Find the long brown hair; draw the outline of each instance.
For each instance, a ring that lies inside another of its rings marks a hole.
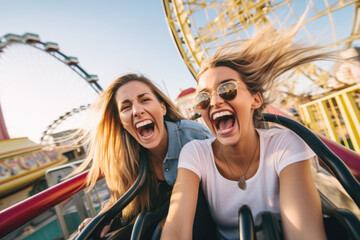
[[[115,96],[118,89],[129,82],[138,81],[147,85],[152,91],[159,101],[165,104],[167,110],[163,120],[173,121],[177,121],[183,118],[169,98],[163,93],[148,79],[142,75],[132,74],[126,74],[116,79],[100,96],[96,104],[93,105],[92,110],[98,114],[99,119],[93,128],[86,132],[86,136],[89,147],[86,159],[76,170],[75,173],[79,173],[90,165],[90,169],[87,178],[87,184],[91,189],[95,184],[100,175],[104,175],[111,194],[110,202],[113,204],[126,192],[135,181],[139,171],[139,157],[140,145],[123,127],[120,120]],[[137,196],[123,211],[123,217],[127,218],[146,209],[150,209],[154,203],[151,201],[153,193],[157,191],[156,178],[150,165],[150,180],[148,179]]]

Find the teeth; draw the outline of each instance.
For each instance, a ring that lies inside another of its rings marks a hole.
[[[136,124],[136,128],[139,128],[152,123],[152,121],[150,120],[146,120],[141,122]]]
[[[229,111],[221,111],[223,112],[219,112],[215,113],[212,117],[214,121],[215,120],[220,117],[228,115],[234,115]]]

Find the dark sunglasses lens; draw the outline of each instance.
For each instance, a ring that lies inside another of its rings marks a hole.
[[[230,82],[229,83],[225,83],[219,86],[218,91],[218,95],[225,100],[231,100],[235,98],[237,94],[237,88],[236,83]]]
[[[204,110],[209,106],[210,102],[210,95],[208,93],[204,92],[203,92],[199,94],[198,94],[196,98],[196,107],[200,110]]]

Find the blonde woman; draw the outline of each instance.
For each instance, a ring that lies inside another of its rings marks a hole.
[[[320,199],[310,173],[310,160],[315,155],[302,140],[289,130],[255,128],[263,110],[269,102],[268,91],[276,79],[288,71],[309,62],[329,58],[331,54],[321,53],[317,47],[310,47],[292,42],[299,26],[291,31],[276,32],[269,26],[259,32],[254,38],[222,47],[202,65],[198,75],[197,95],[195,99],[195,104],[215,138],[204,140],[195,140],[185,145],[180,154],[178,176],[172,193],[169,211],[162,234],[162,239],[191,239],[193,218],[195,212],[198,186],[201,185],[209,204],[211,214],[217,225],[218,239],[239,239],[238,220],[238,211],[242,205],[248,205],[251,209],[257,226],[260,222],[260,212],[269,211],[281,216],[283,231],[285,239],[325,239]]]
[[[169,98],[164,95],[150,80],[143,76],[135,74],[126,74],[117,79],[101,94],[98,104],[96,105],[100,119],[95,128],[94,133],[89,135],[90,146],[87,158],[77,171],[79,172],[91,165],[87,180],[88,186],[93,187],[99,176],[103,174],[111,193],[110,200],[101,212],[106,211],[126,192],[135,181],[138,175],[140,162],[139,155],[140,145],[148,150],[149,177],[137,196],[122,212],[122,222],[129,222],[140,212],[146,210],[154,210],[161,206],[170,194],[177,175],[177,167],[180,151],[184,144],[193,139],[205,139],[212,136],[210,131],[204,126],[196,122],[183,119]],[[91,219],[86,219],[79,228],[80,231]],[[101,233],[102,238],[109,229],[109,225]]]

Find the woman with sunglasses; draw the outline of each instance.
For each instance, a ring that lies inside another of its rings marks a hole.
[[[171,190],[177,175],[177,167],[180,151],[184,144],[194,139],[206,139],[212,136],[211,132],[203,125],[194,121],[184,120],[169,98],[158,89],[150,80],[143,76],[134,74],[126,74],[117,79],[103,92],[94,108],[99,120],[88,133],[89,151],[86,159],[74,174],[80,172],[90,165],[90,169],[87,179],[88,186],[93,187],[100,175],[104,175],[106,182],[111,194],[110,200],[100,212],[104,212],[112,206],[130,187],[135,181],[138,175],[140,162],[140,148],[145,148],[147,152],[149,171],[148,177],[145,184],[135,198],[122,212],[120,218],[113,221],[112,226],[123,227],[127,225],[123,230],[121,239],[128,239],[131,232],[131,223],[135,216],[145,210],[155,210],[162,206],[170,197]],[[207,203],[204,197],[203,203],[199,202],[200,208],[199,219],[207,219]],[[87,219],[79,227],[80,232],[91,219]],[[110,227],[106,226],[102,231],[101,238],[108,232]],[[196,234],[202,237],[206,232],[197,230]],[[200,222],[198,229],[204,229]]]
[[[191,232],[197,197],[197,189],[200,183],[210,206],[211,214],[217,225],[218,239],[239,239],[238,210],[244,205],[249,205],[256,225],[260,225],[261,220],[260,212],[269,211],[281,216],[284,239],[325,239],[320,198],[311,176],[309,159],[313,158],[314,154],[302,140],[289,130],[275,128],[269,129],[256,128],[262,116],[262,111],[270,101],[268,91],[275,81],[286,72],[307,63],[328,58],[332,54],[320,52],[318,47],[307,47],[302,44],[291,43],[299,27],[290,31],[275,32],[271,26],[267,26],[257,34],[254,38],[222,47],[209,59],[203,63],[198,75],[197,95],[194,102],[215,138],[204,140],[195,140],[185,145],[180,154],[177,179],[172,193],[169,211],[162,234],[162,239],[191,239]]]

